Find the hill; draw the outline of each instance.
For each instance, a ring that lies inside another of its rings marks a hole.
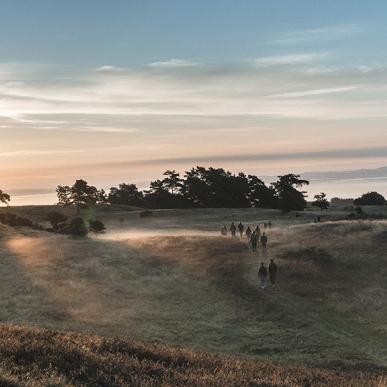
[[[260,362],[229,357],[221,357],[206,353],[179,349],[162,345],[144,344],[121,338],[107,338],[56,331],[6,325],[0,325],[0,382],[3,387],[24,386],[28,387],[47,386],[99,386],[103,387],[126,386],[200,386],[204,387],[217,386],[259,386],[263,387],[276,386],[386,386],[386,377],[359,369],[353,372],[291,366],[279,366],[269,362]]]

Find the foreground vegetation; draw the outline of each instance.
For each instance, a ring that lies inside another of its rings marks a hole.
[[[381,370],[377,372],[359,368],[355,371],[336,370],[276,365],[270,362],[260,362],[229,357],[221,357],[202,352],[186,350],[155,344],[145,344],[122,338],[110,338],[6,325],[0,325],[0,382],[2,386],[24,386],[28,387],[47,386],[102,386],[200,386],[204,387],[217,386],[343,386],[356,386],[381,387],[387,385],[387,379]]]

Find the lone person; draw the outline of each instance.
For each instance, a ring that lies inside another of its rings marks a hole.
[[[258,251],[257,250],[257,246],[258,238],[256,233],[255,231],[251,234],[250,241],[253,253],[254,252]]]
[[[262,289],[265,289],[266,280],[267,276],[267,271],[266,267],[265,267],[263,262],[261,262],[261,265],[258,272],[259,279],[260,277],[261,285]]]
[[[241,221],[238,226],[239,233],[240,235],[241,240],[243,236],[244,227]]]
[[[236,227],[234,223],[233,221],[230,227],[231,236],[234,237],[236,236]]]
[[[270,263],[268,269],[269,273],[269,277],[271,284],[273,287],[275,286],[277,270],[277,266],[274,262],[272,258],[270,261]]]
[[[245,232],[246,236],[248,241],[250,241],[250,240],[252,233],[250,226],[248,226]]]
[[[260,239],[261,244],[262,248],[262,251],[265,255],[267,252],[267,246],[268,238],[265,232],[264,231]]]
[[[221,229],[221,235],[226,236],[227,234],[227,228],[224,224],[223,227]]]

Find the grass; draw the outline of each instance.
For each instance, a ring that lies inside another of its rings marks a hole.
[[[110,338],[6,325],[1,325],[0,330],[0,382],[2,386],[27,386],[32,387],[43,386],[145,386],[200,386],[204,387],[217,386],[304,386],[370,386],[381,387],[387,385],[387,377],[361,369],[352,372],[295,366],[281,366],[268,362],[260,362],[249,360],[243,360],[233,357],[221,357],[202,352],[179,349],[157,344],[145,344],[122,338]]]
[[[226,370],[231,364],[241,362],[246,377],[240,385],[303,385],[298,379],[281,379],[297,369],[307,378],[312,377],[304,367],[317,368],[340,369],[347,384],[337,379],[325,379],[332,385],[349,385],[360,377],[356,369],[378,376],[387,370],[387,330],[384,323],[387,319],[387,269],[385,253],[387,245],[387,223],[383,221],[343,221],[347,211],[337,209],[324,213],[325,222],[320,224],[311,223],[319,211],[283,215],[273,210],[186,210],[156,211],[152,218],[141,218],[138,210],[125,211],[121,208],[115,210],[99,209],[97,215],[109,228],[104,236],[79,239],[37,231],[0,226],[0,319],[5,323],[98,335],[93,337],[23,328],[30,339],[34,333],[89,342],[109,342],[114,335],[141,341],[144,348],[178,352],[221,362],[219,366],[227,375],[239,374],[236,369]],[[224,223],[229,223],[231,219],[252,224],[270,219],[276,227],[269,230],[269,256],[251,253],[245,240],[220,237],[219,228]],[[258,284],[257,272],[260,261],[267,261],[273,257],[279,266],[278,286],[261,290]],[[207,369],[193,368],[192,379],[205,385],[199,375],[210,379],[209,385],[223,385],[210,378],[214,371],[209,364]],[[20,208],[13,210],[42,222],[48,208]],[[276,369],[274,375],[282,375],[280,379],[260,379],[249,367],[260,369],[266,375],[260,367]],[[182,380],[155,379],[148,383],[184,384]],[[62,370],[56,372],[68,384],[74,381]],[[335,374],[321,369],[317,373],[332,378]],[[219,359],[201,351],[208,351],[222,355]],[[116,341],[129,344],[126,338]],[[125,219],[123,226],[119,220],[123,215]],[[311,385],[319,385],[314,378]],[[232,361],[222,356],[233,356]]]

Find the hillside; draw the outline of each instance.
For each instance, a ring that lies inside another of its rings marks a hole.
[[[141,341],[144,346],[170,345],[197,351],[209,351],[220,355],[259,360],[261,365],[269,360],[286,368],[291,364],[331,369],[350,370],[362,369],[378,373],[387,368],[387,332],[385,324],[387,320],[387,269],[385,252],[387,245],[387,224],[384,220],[366,221],[336,220],[346,212],[335,209],[323,214],[324,223],[311,223],[317,211],[285,215],[269,210],[187,210],[155,211],[151,218],[140,218],[140,211],[98,209],[98,216],[108,225],[108,231],[102,235],[79,239],[29,229],[2,227],[0,242],[0,320],[5,323],[61,330],[108,337],[119,336]],[[270,219],[275,227],[269,230],[269,256],[251,252],[245,240],[219,236],[219,227],[232,219],[253,225]],[[279,266],[278,285],[274,288],[261,289],[256,275],[260,261],[266,262],[273,257]],[[30,217],[39,215],[38,208],[18,208],[19,213]],[[122,225],[119,217],[125,217]]]
[[[159,345],[143,344],[122,338],[107,338],[31,328],[0,325],[0,382],[3,387],[23,386],[27,387],[54,386],[99,386],[103,387],[126,386],[200,386],[204,387],[217,386],[259,386],[263,387],[276,386],[376,386],[381,387],[387,385],[386,377],[358,369],[353,372],[289,366],[279,366],[269,362],[260,362],[215,356],[207,353],[185,350]]]

